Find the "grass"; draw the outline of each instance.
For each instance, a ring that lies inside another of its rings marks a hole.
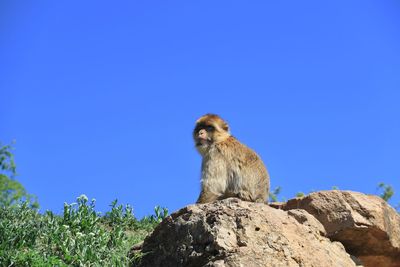
[[[116,200],[111,203],[111,209],[103,216],[95,211],[95,200],[89,201],[86,195],[79,196],[76,203],[64,204],[64,211],[62,215],[56,215],[50,211],[41,214],[27,202],[12,206],[0,207],[0,266],[129,266],[132,260],[127,256],[132,245],[143,240],[168,213],[166,208],[155,207],[155,215],[145,217],[138,221],[134,216],[132,208],[128,205],[118,205]]]

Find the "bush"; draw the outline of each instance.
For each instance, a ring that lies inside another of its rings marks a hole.
[[[14,160],[14,156],[11,152],[13,148],[11,145],[5,145],[3,146],[0,142],[0,206],[11,206],[22,201],[28,201],[32,207],[36,208],[39,206],[35,196],[28,194],[23,186],[19,182],[15,180],[16,172],[16,166]]]
[[[128,206],[117,205],[116,199],[111,205],[111,210],[103,217],[95,211],[95,200],[89,202],[87,196],[83,195],[77,198],[77,203],[64,204],[64,213],[60,216],[48,211],[44,214],[41,214],[27,202],[11,206],[0,207],[0,255],[1,266],[125,266],[129,264],[128,252],[132,245],[144,239],[168,212],[165,208],[156,207],[156,214],[138,221],[134,216],[132,208]]]

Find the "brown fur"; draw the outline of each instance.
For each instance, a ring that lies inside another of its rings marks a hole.
[[[202,179],[201,193],[196,203],[206,203],[230,197],[237,197],[246,201],[259,202],[263,202],[267,201],[269,190],[269,175],[260,157],[252,150],[230,135],[228,124],[217,115],[213,114],[206,114],[197,120],[193,135],[197,150],[203,156],[201,173]]]

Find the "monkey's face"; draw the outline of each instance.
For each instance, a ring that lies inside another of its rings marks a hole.
[[[197,150],[203,155],[206,153],[213,144],[226,140],[230,136],[229,132],[229,128],[226,122],[222,120],[219,116],[212,114],[208,114],[197,120],[195,128],[193,132],[193,136]]]

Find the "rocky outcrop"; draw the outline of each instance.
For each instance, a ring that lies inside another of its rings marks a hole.
[[[248,267],[259,266],[335,266],[396,267],[400,266],[399,250],[400,238],[400,215],[378,197],[347,191],[332,190],[316,192],[304,197],[290,200],[286,203],[267,205],[260,203],[245,202],[235,198],[227,199],[208,204],[190,205],[172,214],[162,221],[141,246],[132,248],[136,255],[141,255],[140,262],[136,261],[135,266],[210,266],[244,266]]]
[[[359,258],[365,266],[380,266],[400,267],[400,217],[398,213],[383,200],[377,196],[348,191],[331,190],[327,191],[314,192],[307,196],[290,200],[286,203],[276,206],[284,210],[301,209],[313,215],[324,227],[327,236],[332,240],[341,242],[349,253]]]
[[[145,241],[142,248],[143,257],[139,266],[228,266],[319,266],[336,266],[340,267],[355,266],[354,262],[346,252],[342,244],[338,242],[332,242],[321,234],[324,230],[322,225],[312,216],[303,210],[291,211],[292,215],[287,212],[273,208],[265,204],[245,202],[234,198],[228,199],[209,204],[194,205],[186,207],[166,218]]]

